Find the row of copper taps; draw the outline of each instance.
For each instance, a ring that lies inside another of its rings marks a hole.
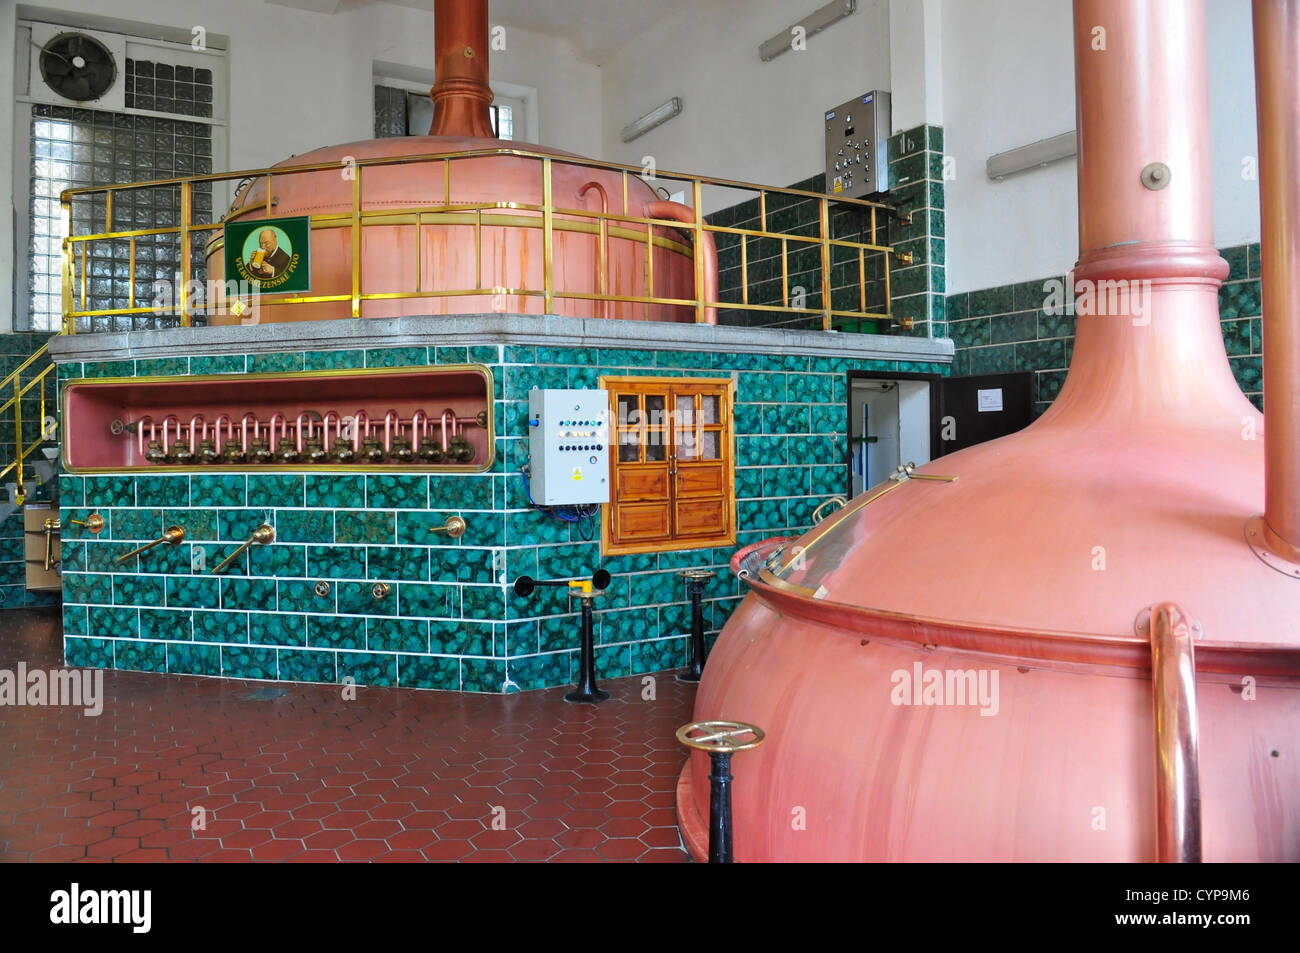
[[[469,463],[477,453],[463,429],[470,426],[486,427],[486,413],[465,417],[448,408],[435,416],[418,409],[407,419],[394,410],[373,418],[363,409],[349,419],[332,410],[322,415],[313,411],[300,412],[295,419],[279,411],[265,421],[251,411],[238,420],[225,413],[210,422],[199,412],[186,423],[173,413],[158,421],[150,416],[113,428],[116,433],[134,433],[140,458],[155,463],[329,463],[438,462]]]

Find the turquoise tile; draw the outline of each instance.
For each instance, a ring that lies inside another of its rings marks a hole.
[[[247,488],[245,475],[240,474],[196,474],[191,479],[191,492],[190,501],[193,506],[233,506],[244,507],[247,502]]]
[[[494,502],[494,482],[496,478],[489,474],[463,474],[445,475],[435,474],[428,477],[428,492],[430,505],[445,509],[492,510]]]
[[[193,620],[194,638],[195,642],[248,643],[249,615],[245,612],[213,611],[195,611]]]
[[[427,476],[412,474],[383,474],[367,476],[366,481],[366,505],[371,508],[427,509],[429,505],[429,489]]]
[[[847,468],[842,465],[829,465],[811,467],[811,480],[810,493],[815,496],[839,494],[846,492],[848,484],[848,477]]]
[[[505,614],[505,601],[504,590],[499,586],[466,585],[460,587],[461,605],[461,617],[468,619],[503,619]]]
[[[429,349],[429,363],[442,365],[451,364],[465,364],[469,362],[468,347],[438,347]]]
[[[304,505],[304,474],[249,474],[247,480],[247,493],[248,503],[255,506],[278,507],[300,507]]]
[[[336,664],[336,653],[332,651],[278,649],[279,675],[280,680],[289,681],[332,683],[337,681]]]
[[[196,576],[194,577],[166,577],[166,599],[168,607],[207,608],[217,608],[219,604],[219,581],[214,578]]]
[[[189,359],[184,357],[145,359],[137,360],[135,366],[135,376],[139,377],[160,376],[172,377],[190,374]]]
[[[426,548],[398,546],[357,548],[353,550],[364,558],[365,566],[357,572],[336,574],[376,580],[428,581],[430,577],[429,562],[430,551]],[[440,581],[453,581],[449,577],[442,575]]]
[[[1226,349],[1229,356],[1240,356],[1252,354],[1252,319],[1239,319],[1222,321],[1222,328]]]
[[[623,677],[632,673],[631,662],[631,645],[606,645],[596,647],[594,654],[595,670],[599,679],[606,679]]]
[[[181,610],[171,609],[141,608],[139,615],[139,632],[141,638],[163,640],[182,640],[187,641],[192,638],[192,611],[187,609]]]
[[[82,506],[84,501],[84,482],[82,478],[63,475],[58,478],[59,486],[59,502],[63,508]]]
[[[238,510],[223,510],[218,513],[219,531],[219,539],[224,540],[242,542],[246,541],[258,527],[267,522],[268,512],[263,509],[242,509]],[[254,544],[260,547],[265,544]]]
[[[399,652],[424,654],[429,652],[428,622],[421,619],[391,619],[369,618],[366,622],[366,649],[382,652]]]
[[[116,540],[147,541],[159,538],[162,534],[163,526],[163,511],[159,509],[132,509],[113,512],[111,523],[111,537]]]
[[[307,474],[305,484],[306,506],[334,508],[365,506],[365,476],[355,474]]]
[[[277,543],[255,545],[248,550],[249,574],[264,577],[300,577],[306,575],[306,546]]]
[[[539,628],[538,621],[534,619],[506,622],[504,640],[507,650],[505,654],[514,656],[519,655],[531,655],[539,651]],[[499,655],[503,654],[498,645],[494,645],[494,654]]]
[[[427,348],[421,347],[366,349],[365,354],[366,368],[386,368],[410,366],[425,366],[428,362]]]
[[[556,652],[509,660],[508,665],[509,677],[521,691],[564,685],[569,683],[571,662],[576,659],[576,653]]]
[[[640,641],[659,638],[659,610],[653,607],[648,607],[601,613],[599,642],[607,644]]]
[[[338,680],[351,677],[357,686],[392,686],[397,684],[397,656],[390,654],[379,654],[364,652],[339,652],[338,657]]]
[[[232,678],[275,680],[277,676],[277,651],[273,648],[222,645],[218,647],[221,653],[221,675]]]
[[[365,352],[360,350],[333,350],[329,351],[307,351],[304,356],[304,370],[357,369],[364,367],[365,363]]]
[[[167,650],[166,642],[144,642],[136,640],[118,640],[114,646],[114,668],[126,670],[157,672],[166,672]]]
[[[829,375],[813,374],[798,374],[787,377],[788,391],[788,399],[792,402],[817,403],[829,403],[832,398],[833,377]]]
[[[763,495],[770,497],[793,496],[804,496],[810,492],[810,467],[771,467],[763,469]]]
[[[1062,339],[1049,339],[1051,340],[1021,342],[1015,345],[1015,370],[1036,370],[1063,369],[1068,366],[1067,342]]]
[[[326,610],[333,611],[336,605],[333,589],[329,597],[322,598],[314,592],[314,580],[281,580],[278,584],[278,607],[280,612],[299,612],[314,613]]]
[[[119,605],[140,606],[161,606],[164,602],[164,582],[160,577],[118,575],[114,577],[114,602]]]
[[[197,573],[208,572],[232,557],[231,561],[223,570],[223,576],[239,576],[248,574],[248,550],[235,555],[238,545],[232,541],[227,543],[195,545],[191,549],[191,556],[194,561],[193,571]]]
[[[538,346],[536,350],[535,359],[538,364],[588,365],[594,363],[596,358],[596,350],[588,348],[581,348]]]
[[[399,684],[403,687],[457,691],[461,690],[460,673],[461,664],[459,659],[416,655],[402,655],[398,657],[399,675]],[[492,691],[493,689],[480,688],[479,691]]]
[[[167,643],[166,663],[168,672],[174,673],[216,676],[222,674],[221,645]]]
[[[998,346],[973,348],[970,352],[970,373],[974,375],[1007,373],[1013,372],[1016,368],[1016,351],[1019,345],[1002,345]]]
[[[493,654],[494,627],[492,623],[475,622],[456,620],[435,620],[428,622],[429,651],[433,654],[444,655],[473,655],[484,656]]]
[[[503,389],[505,399],[527,401],[529,392],[532,388],[551,389],[562,389],[567,386],[568,378],[566,369],[561,366],[532,366],[506,367]]]
[[[85,363],[84,368],[84,376],[88,378],[99,378],[134,377],[135,373],[134,361],[129,360]]]
[[[112,668],[113,643],[110,639],[67,637],[64,640],[64,651],[65,663],[70,667]]]
[[[64,636],[85,636],[88,630],[88,611],[85,605],[73,605],[65,603],[62,612]]]
[[[68,603],[89,603],[112,604],[112,592],[111,577],[76,573],[68,573],[63,578],[64,599]]]
[[[133,639],[139,637],[138,608],[113,608],[90,606],[88,613],[88,636],[95,637],[122,639]]]
[[[687,664],[689,645],[687,638],[677,637],[645,642],[635,643],[629,646],[630,656],[630,672],[637,673],[664,671],[683,667]]]
[[[361,615],[396,615],[398,608],[398,586],[390,585],[387,592],[376,595],[375,588],[384,584],[365,582],[341,582],[336,585],[337,601],[337,609],[338,613]]]
[[[536,348],[531,346],[523,346],[509,345],[504,348],[503,364],[535,364],[537,360]]]
[[[456,593],[456,587],[448,585],[413,583],[404,582],[397,586],[398,606],[398,614],[408,617],[445,617],[454,614],[452,598]]]
[[[136,504],[135,481],[132,477],[112,476],[93,476],[84,478],[85,505],[91,507],[130,507]]]
[[[135,573],[139,570],[138,556],[119,563],[118,559],[139,546],[134,542],[87,542],[83,544],[85,569],[90,572]],[[144,569],[150,572],[158,571],[156,556],[165,554],[158,552],[164,547],[158,547],[145,556],[147,563]],[[76,568],[65,563],[65,573]]]
[[[1257,279],[1226,283],[1219,289],[1220,315],[1223,320],[1227,320],[1242,317],[1252,317],[1261,315],[1261,282]]]
[[[497,364],[502,361],[500,345],[485,345],[481,346],[469,346],[469,360],[474,363],[493,364]]]
[[[306,626],[307,616],[298,614],[253,612],[249,614],[249,642],[258,645],[293,646],[306,646]]]
[[[357,579],[366,578],[366,548],[358,546],[307,546],[307,575],[329,579],[352,578]],[[380,547],[371,551],[384,554],[394,551],[388,547]],[[391,576],[373,576],[369,578],[388,578]],[[427,578],[427,567],[424,575],[418,578]]]
[[[365,648],[365,627],[355,619],[338,616],[310,616],[307,625],[307,645],[316,648],[341,648],[358,649]]]
[[[433,531],[443,527],[449,516],[462,514],[455,511],[397,511],[397,543],[404,545],[447,545],[447,534]],[[505,513],[468,513],[463,516],[467,524],[465,534],[460,541],[461,546],[503,546],[505,539]]]
[[[190,505],[190,478],[186,476],[159,476],[149,475],[136,477],[136,505],[143,507],[177,507]]]
[[[290,510],[276,512],[277,541],[284,543],[330,543],[334,541],[334,512],[330,510]]]
[[[684,598],[685,588],[683,580],[676,576],[675,572],[657,572],[633,575],[630,580],[631,598],[634,604],[644,606],[670,602]],[[742,508],[750,504],[738,504]]]
[[[302,352],[258,354],[248,355],[248,373],[253,374],[275,373],[299,371],[304,369],[304,361]]]
[[[240,374],[245,373],[247,361],[244,355],[211,355],[207,356],[194,356],[189,359],[189,371],[191,375],[205,375]]]
[[[497,572],[494,568],[494,551],[490,549],[480,549],[465,547],[432,548],[429,552],[429,575],[434,581],[491,584],[497,582]],[[374,577],[374,566],[372,562],[372,577]]]
[[[567,541],[569,537],[568,524],[560,520],[547,518],[538,511],[532,510],[524,512],[512,512],[506,514],[506,539],[510,546],[543,545]]]
[[[275,611],[277,606],[277,586],[274,579],[238,578],[223,578],[221,582],[221,607],[225,609],[235,609]]]
[[[1236,357],[1229,360],[1233,372],[1242,391],[1248,393],[1262,391],[1262,357]]]
[[[186,508],[162,510],[160,525],[155,516],[155,524],[164,527],[179,525],[186,530],[186,539],[193,541],[214,541],[218,539],[218,512],[213,510]],[[143,533],[140,538],[158,538],[159,532]]]
[[[335,514],[335,541],[342,543],[358,543],[393,544],[395,537],[395,521],[393,513],[375,512],[340,511]]]

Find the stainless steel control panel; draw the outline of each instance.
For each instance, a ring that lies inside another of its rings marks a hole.
[[[826,170],[826,193],[849,198],[863,198],[888,191],[886,145],[891,129],[890,95],[887,91],[876,90],[857,97],[825,113]]]

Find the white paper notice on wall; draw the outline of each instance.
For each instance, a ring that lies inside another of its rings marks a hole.
[[[977,402],[978,412],[997,412],[1003,410],[1003,389],[999,388],[977,389]]]

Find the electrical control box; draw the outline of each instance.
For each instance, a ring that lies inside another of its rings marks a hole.
[[[532,389],[529,393],[529,417],[530,489],[533,502],[538,505],[555,506],[607,503],[610,499],[610,450],[609,391],[596,389]]]
[[[827,193],[848,198],[863,198],[889,191],[886,145],[891,129],[890,94],[886,91],[876,90],[857,97],[825,113],[825,128],[826,160],[825,173]]]

